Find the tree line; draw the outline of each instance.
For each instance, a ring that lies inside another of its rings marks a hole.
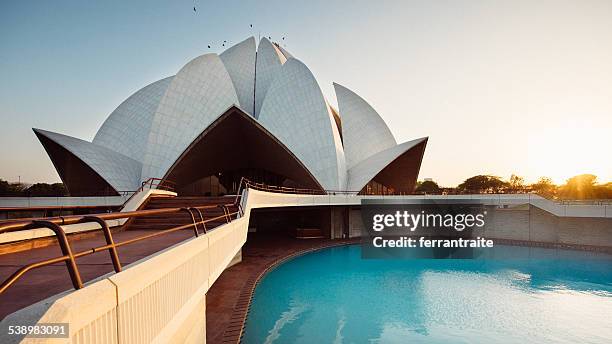
[[[468,178],[456,187],[441,187],[436,182],[431,180],[417,182],[416,193],[421,194],[475,194],[498,193],[535,193],[547,198],[562,199],[612,199],[612,182],[600,184],[597,180],[597,176],[590,174],[583,174],[572,177],[567,180],[565,184],[559,185],[555,185],[551,179],[547,177],[542,177],[535,183],[529,184],[525,183],[524,178],[513,174],[508,180],[504,180],[497,176],[489,175],[479,175]]]
[[[612,199],[612,182],[602,184],[597,182],[597,176],[590,174],[582,174],[569,178],[564,185],[555,185],[550,178],[542,177],[535,183],[529,184],[525,183],[524,178],[513,174],[508,180],[504,180],[497,176],[489,175],[479,175],[468,178],[456,187],[441,187],[434,180],[418,181],[415,192],[419,194],[475,194],[498,193],[535,193],[547,198],[564,199]],[[31,185],[20,183],[10,183],[0,178],[0,196],[23,197],[60,197],[69,195],[63,183],[38,183]]]
[[[54,183],[50,184],[46,183],[37,183],[30,185],[22,183],[10,183],[4,180],[0,179],[0,196],[21,197],[58,197],[67,196],[67,191],[63,183]]]

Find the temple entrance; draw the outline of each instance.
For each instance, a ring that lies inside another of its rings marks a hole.
[[[238,191],[241,179],[246,178],[253,182],[271,185],[292,187],[299,184],[283,176],[263,169],[250,169],[247,168],[230,171],[219,172],[213,175],[202,178],[192,183],[185,185],[181,185],[176,191],[183,196],[194,196],[198,195],[211,196],[235,195]]]
[[[298,158],[254,119],[236,107],[232,107],[201,133],[176,161],[164,178],[175,182],[179,195],[192,196],[217,196],[235,194],[243,176],[252,181],[270,185],[316,189],[322,190],[321,186]]]

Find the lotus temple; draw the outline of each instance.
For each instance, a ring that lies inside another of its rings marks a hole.
[[[138,188],[143,180],[160,178],[174,182],[179,195],[213,195],[234,194],[241,178],[272,185],[322,190],[349,191],[365,194],[405,194],[413,192],[427,142],[426,137],[398,144],[380,115],[365,100],[345,86],[334,84],[338,108],[334,108],[324,96],[313,74],[306,65],[279,45],[263,37],[256,48],[255,38],[251,37],[218,54],[210,53],[194,58],[173,75],[147,85],[130,96],[109,115],[91,142],[63,134],[34,129],[71,196],[114,195]]]
[[[414,191],[428,137],[398,143],[381,117],[369,103],[347,87],[334,83],[336,103],[327,100],[309,67],[273,41],[250,37],[222,52],[197,56],[174,74],[143,87],[117,106],[90,141],[41,129],[33,129],[69,193],[60,197],[0,197],[0,343],[360,343],[539,342],[611,343],[612,331],[610,324],[612,285],[612,203],[563,203],[533,194],[500,194],[416,195]],[[426,214],[454,219],[453,226],[424,234],[398,232],[401,211],[421,228]],[[410,241],[461,243],[465,238],[487,239],[486,247],[435,250],[428,244],[411,251]],[[488,215],[477,228],[456,227],[471,221],[464,208]],[[379,232],[374,222],[383,220],[386,233]]]

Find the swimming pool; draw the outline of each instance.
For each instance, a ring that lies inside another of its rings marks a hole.
[[[512,343],[575,342],[612,343],[612,258],[597,254],[594,259],[584,259],[583,253],[567,251],[562,259],[545,259],[553,250],[531,249],[531,259],[509,260],[362,260],[358,244],[326,249],[292,259],[267,274],[256,288],[243,339],[244,343],[442,343]],[[508,251],[525,249],[507,246],[499,248]]]

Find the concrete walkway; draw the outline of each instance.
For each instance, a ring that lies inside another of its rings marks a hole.
[[[0,319],[15,311],[59,293],[73,288],[65,263],[62,262],[26,272],[20,279],[0,296]],[[168,234],[138,242],[118,248],[118,254],[123,267],[138,260],[192,237],[194,232],[191,229]],[[0,255],[0,280],[4,280],[24,265],[62,255],[58,244],[14,253]],[[90,281],[114,270],[107,250],[77,259],[77,263],[83,282]],[[81,251],[106,244],[103,235],[99,233],[93,237],[71,241],[73,252]],[[113,233],[114,242],[118,242],[152,233],[157,231],[137,230],[128,230]]]

